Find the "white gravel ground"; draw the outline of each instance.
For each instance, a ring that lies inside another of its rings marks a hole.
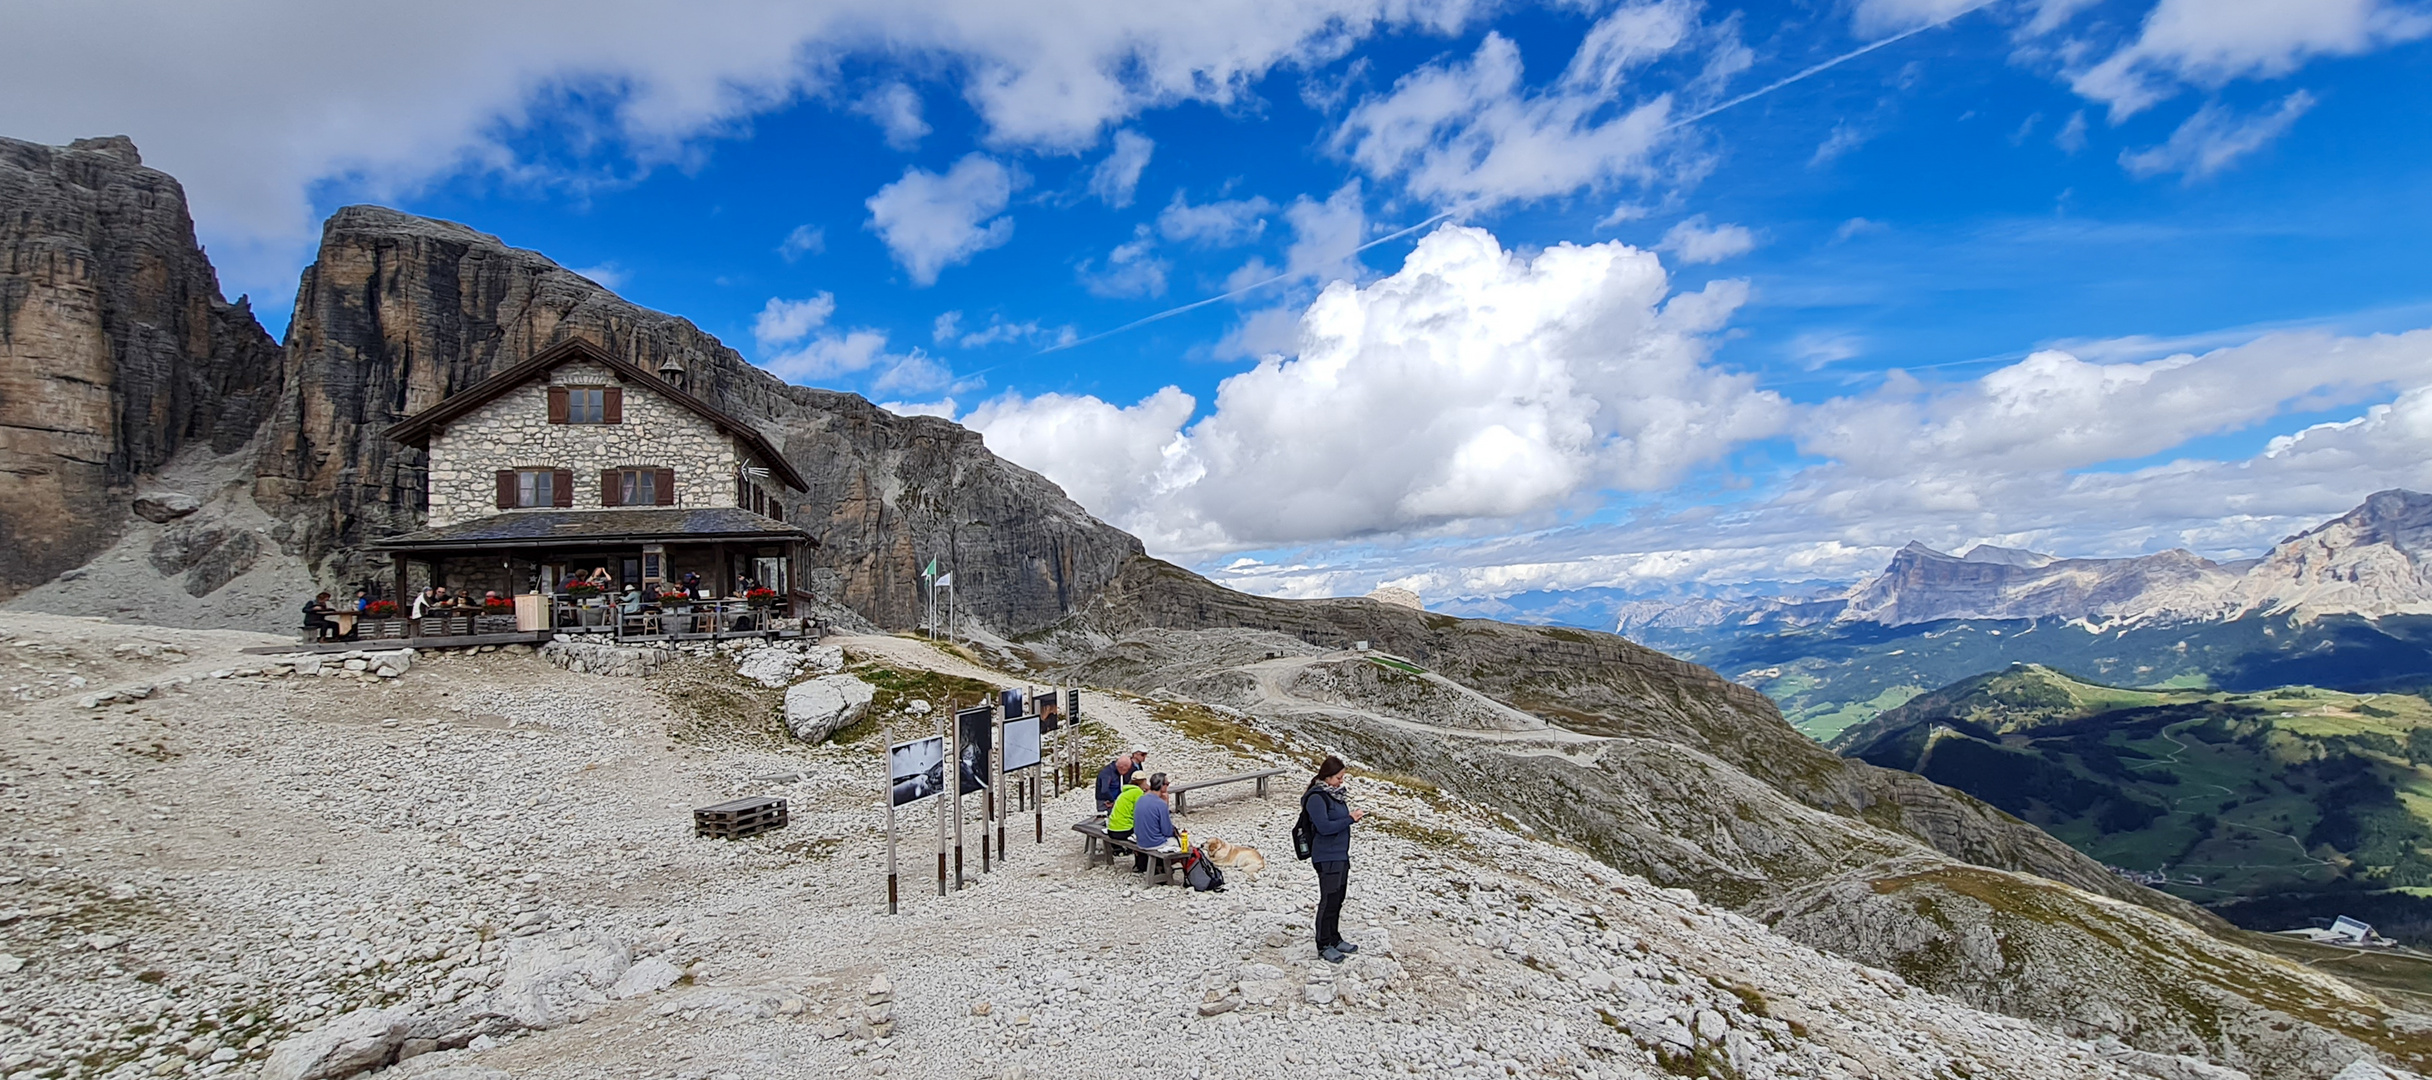
[[[645,680],[570,674],[523,654],[422,655],[402,677],[275,675],[275,661],[237,651],[277,638],[6,613],[0,623],[0,835],[0,1076],[257,1076],[274,1048],[352,1011],[384,1005],[426,1019],[538,998],[553,1027],[487,1033],[465,1048],[424,1052],[382,1074],[406,1078],[476,1063],[517,1077],[726,1079],[851,1075],[966,1077],[1584,1076],[2075,1077],[2128,1073],[2102,1049],[1956,1004],[1778,938],[1759,925],[1502,829],[1485,814],[1377,780],[1357,780],[1354,799],[1376,815],[1358,835],[1346,934],[1364,950],[1340,968],[1318,961],[1308,943],[1315,877],[1288,852],[1296,778],[1265,802],[1235,788],[1196,805],[1186,828],[1264,849],[1269,872],[1213,895],[1140,884],[1128,870],[1087,866],[1068,827],[1090,809],[1086,789],[1052,800],[1041,845],[1020,817],[1009,857],[983,876],[969,835],[969,888],[935,896],[928,811],[906,815],[904,914],[884,915],[880,756],[872,743],[812,748],[739,737],[706,745],[671,741],[669,708]],[[1193,743],[1119,696],[1091,694],[1087,711],[1178,779],[1234,772],[1258,762]],[[786,796],[792,824],[742,843],[694,838],[690,809],[748,793]],[[841,642],[851,657],[1016,683],[918,641],[862,637]],[[535,983],[547,957],[579,954],[592,974]],[[150,687],[149,697],[99,708],[78,707],[81,696]]]

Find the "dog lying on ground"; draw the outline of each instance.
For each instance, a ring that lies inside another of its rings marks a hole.
[[[1199,849],[1202,855],[1218,867],[1243,873],[1254,882],[1266,864],[1262,855],[1255,847],[1228,843],[1218,838],[1209,838],[1199,843]]]

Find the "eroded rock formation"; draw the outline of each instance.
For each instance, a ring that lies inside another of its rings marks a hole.
[[[54,147],[0,137],[0,597],[10,596],[83,563],[110,544],[127,518],[133,481],[192,443],[230,453],[251,438],[279,391],[278,347],[257,323],[244,299],[228,304],[195,235],[181,186],[167,174],[144,166],[132,141],[110,136]]]

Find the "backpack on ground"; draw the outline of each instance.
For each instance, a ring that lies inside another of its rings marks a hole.
[[[1184,867],[1184,874],[1187,884],[1193,889],[1200,892],[1221,891],[1225,886],[1224,872],[1203,854],[1194,852]]]
[[[1312,858],[1314,847],[1314,827],[1306,808],[1306,797],[1304,793],[1300,815],[1292,831],[1292,841],[1296,858],[1306,862]]]

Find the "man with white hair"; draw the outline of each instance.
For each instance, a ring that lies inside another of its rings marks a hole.
[[[1132,773],[1144,764],[1149,752],[1142,748],[1136,748],[1127,754],[1119,755],[1099,771],[1096,781],[1095,792],[1099,812],[1103,814],[1109,811],[1128,783]]]

